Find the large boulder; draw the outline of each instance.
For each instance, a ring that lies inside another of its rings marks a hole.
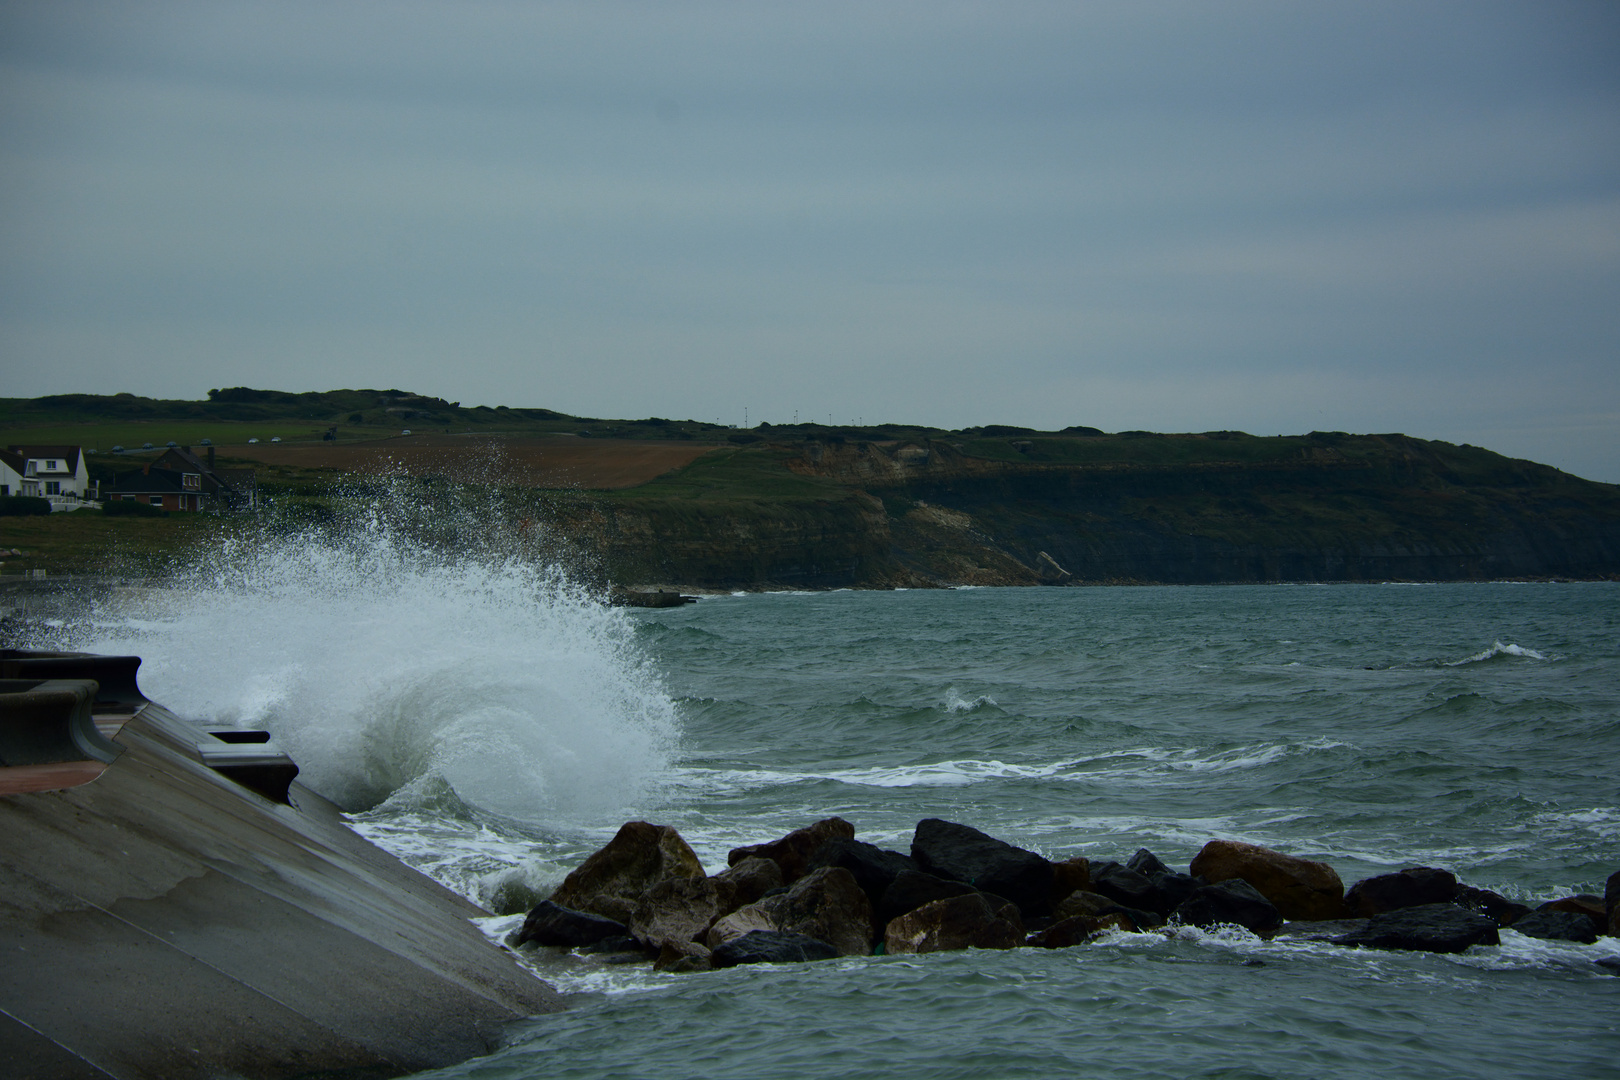
[[[1412,867],[1396,873],[1379,875],[1359,881],[1353,885],[1345,896],[1345,903],[1350,915],[1368,918],[1404,908],[1454,901],[1458,888],[1457,880],[1451,872],[1428,867]]]
[[[1223,925],[1239,925],[1264,938],[1273,937],[1281,928],[1284,920],[1276,906],[1244,879],[1233,878],[1198,887],[1189,898],[1174,910],[1173,919],[1183,924],[1208,929]]]
[[[1340,945],[1441,953],[1460,953],[1475,945],[1500,945],[1497,923],[1487,916],[1466,910],[1448,901],[1404,907],[1371,916],[1365,929],[1333,939],[1333,943]]]
[[[1164,924],[1164,918],[1154,912],[1127,907],[1102,894],[1081,890],[1070,894],[1054,911],[1054,922],[1062,921],[1077,917],[1099,917],[1112,914],[1123,915],[1131,924],[1127,929],[1144,930],[1155,928]]]
[[[1234,879],[1243,879],[1275,906],[1285,919],[1318,921],[1345,917],[1344,886],[1336,871],[1324,862],[1291,856],[1261,846],[1230,840],[1215,840],[1208,842],[1190,864],[1191,875],[1202,877],[1212,884]]]
[[[635,907],[628,925],[631,935],[650,950],[657,950],[666,942],[693,942],[703,935],[722,910],[721,891],[714,881],[706,878],[675,878],[662,881],[645,891]]]
[[[1330,942],[1338,938],[1365,930],[1369,923],[1368,919],[1351,919],[1315,921],[1298,921],[1286,923],[1276,936],[1296,940]]]
[[[784,893],[769,896],[720,918],[709,930],[705,943],[715,949],[749,934],[763,930],[803,934],[831,944],[841,955],[867,955],[871,952],[874,929],[871,904],[849,871],[839,867],[823,867],[803,877]]]
[[[543,901],[530,910],[523,925],[510,940],[513,946],[533,944],[574,948],[590,945],[609,938],[627,935],[628,931],[625,924],[602,916],[563,907],[551,901]]]
[[[1112,861],[1093,863],[1091,869],[1091,891],[1106,896],[1125,907],[1165,914],[1171,909],[1165,907],[1163,894],[1145,874]]]
[[[806,874],[809,859],[823,844],[836,839],[854,839],[854,826],[841,818],[833,817],[794,831],[775,841],[731,849],[727,862],[733,866],[750,857],[763,857],[777,863],[783,875],[785,884],[791,884]]]
[[[805,865],[807,874],[823,867],[839,867],[848,870],[876,908],[885,892],[899,874],[917,869],[915,861],[906,855],[881,849],[871,844],[848,838],[839,838],[827,842],[815,851]]]
[[[637,821],[625,824],[608,844],[593,854],[566,878],[550,899],[561,906],[605,916],[627,924],[642,894],[661,881],[677,878],[703,878],[705,873],[700,861],[674,828]]]
[[[1141,874],[1150,880],[1160,874],[1171,872],[1170,868],[1152,852],[1144,848],[1137,851],[1126,864],[1126,868]]]
[[[1062,861],[1052,863],[1053,876],[1052,902],[1054,907],[1073,892],[1091,889],[1090,862],[1086,857],[1073,857]]]
[[[747,857],[730,866],[712,878],[721,894],[723,912],[728,913],[760,899],[770,892],[785,885],[780,867],[772,860],[759,857]]]
[[[889,954],[933,952],[971,948],[1010,949],[1023,944],[1025,934],[1018,910],[1011,902],[996,903],[994,898],[976,892],[932,902],[894,920],[887,926],[884,937],[885,952]]]
[[[1490,917],[1501,927],[1513,925],[1517,919],[1530,912],[1529,906],[1515,902],[1491,890],[1459,884],[1452,898],[1452,902]]]
[[[1512,929],[1525,936],[1548,940],[1563,940],[1589,944],[1594,943],[1599,936],[1590,918],[1582,913],[1554,910],[1544,908],[1526,914],[1514,922]]]
[[[713,968],[720,969],[745,964],[815,961],[837,958],[839,951],[826,942],[802,933],[760,930],[751,932],[726,943],[711,952],[708,960]]]
[[[875,907],[875,925],[886,927],[889,922],[930,902],[975,892],[972,886],[962,882],[940,878],[917,870],[906,870],[898,874],[881,896]]]
[[[1543,903],[1535,911],[1563,912],[1580,915],[1589,919],[1596,933],[1600,935],[1607,933],[1607,915],[1602,898],[1592,894],[1579,894]]]
[[[1094,916],[1076,916],[1055,922],[1045,929],[1029,936],[1026,942],[1030,947],[1051,948],[1064,948],[1086,943],[1111,930],[1134,932],[1136,928],[1128,917],[1120,912]]]
[[[710,957],[710,950],[696,942],[671,940],[663,943],[653,963],[654,971],[671,973],[686,973],[710,970],[713,966]]]
[[[1052,896],[1054,875],[1051,863],[1038,854],[1013,846],[968,826],[936,819],[925,819],[916,826],[911,853],[919,869],[937,876],[960,881],[1013,902],[1025,918],[1050,914],[1053,904]]]

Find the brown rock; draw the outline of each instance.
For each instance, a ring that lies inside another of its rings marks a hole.
[[[1052,899],[1054,909],[1073,892],[1091,889],[1090,860],[1084,857],[1076,857],[1052,864],[1054,873]]]
[[[1190,868],[1192,876],[1202,876],[1211,884],[1236,878],[1242,879],[1273,904],[1286,919],[1323,920],[1345,917],[1344,887],[1336,871],[1326,863],[1287,855],[1267,848],[1235,841],[1216,840],[1208,843],[1193,860]]]
[[[765,911],[781,931],[803,934],[829,943],[842,955],[867,955],[871,954],[874,931],[871,903],[849,870],[839,867],[826,867],[815,871],[800,879],[785,893],[764,898],[754,906]]]
[[[723,913],[728,913],[760,899],[768,892],[784,885],[781,869],[773,860],[759,857],[746,857],[712,878],[721,889]]]
[[[1396,873],[1379,875],[1356,882],[1346,894],[1345,900],[1349,915],[1366,918],[1406,908],[1454,901],[1458,894],[1459,885],[1454,875],[1448,871],[1427,867],[1410,867]]]
[[[754,931],[774,932],[780,930],[771,914],[756,903],[744,906],[718,919],[709,929],[705,938],[705,944],[712,950]]]
[[[550,899],[560,906],[597,914],[628,923],[642,894],[658,882],[676,878],[704,878],[704,870],[696,856],[674,828],[642,822],[631,822],[624,825],[613,839],[572,872]]]
[[[780,839],[769,843],[740,847],[729,852],[728,861],[733,867],[748,857],[762,857],[775,862],[781,870],[785,884],[792,884],[807,873],[806,865],[811,855],[824,844],[833,839],[854,839],[854,827],[842,818],[833,817],[794,831]]]
[[[635,908],[628,925],[630,934],[649,949],[656,949],[666,942],[692,942],[702,936],[721,912],[720,890],[712,879],[687,877],[667,879],[659,882],[643,893]]]
[[[710,950],[699,944],[688,941],[684,942],[670,940],[663,944],[653,964],[654,970],[672,973],[684,973],[711,970]]]
[[[1591,920],[1598,935],[1603,935],[1609,932],[1609,917],[1605,911],[1603,898],[1592,894],[1579,894],[1562,898],[1542,904],[1535,910],[1562,912],[1583,915]]]
[[[1029,937],[1027,944],[1033,947],[1054,948],[1063,948],[1086,943],[1108,930],[1137,931],[1130,919],[1122,913],[1116,912],[1097,916],[1078,916],[1062,920]]]
[[[929,903],[893,920],[886,929],[884,939],[886,954],[921,953],[971,948],[1012,949],[1024,942],[1024,929],[1017,907],[1008,901],[996,902],[985,894],[976,892]]]
[[[1116,914],[1120,915],[1130,924],[1127,929],[1134,931],[1152,928],[1163,924],[1164,919],[1155,913],[1128,908],[1109,897],[1101,894],[1081,890],[1073,893],[1060,904],[1054,914],[1054,920],[1058,922],[1077,917],[1097,917]]]

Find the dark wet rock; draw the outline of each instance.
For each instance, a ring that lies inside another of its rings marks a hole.
[[[1089,891],[1091,887],[1090,870],[1090,860],[1084,857],[1073,857],[1053,864],[1053,887],[1051,895],[1054,907],[1073,892],[1081,890]]]
[[[1447,871],[1426,867],[1406,868],[1397,873],[1379,875],[1356,882],[1344,897],[1350,914],[1361,917],[1369,917],[1409,907],[1429,905],[1453,900],[1458,888],[1456,877]]]
[[[1027,946],[1045,948],[1064,948],[1086,943],[1111,930],[1134,932],[1137,928],[1125,914],[1117,912],[1095,916],[1076,916],[1055,922],[1045,929],[1031,935],[1026,940]]]
[[[1173,919],[1183,924],[1207,929],[1223,925],[1239,925],[1264,938],[1273,936],[1283,925],[1283,917],[1274,904],[1246,881],[1234,878],[1199,887],[1173,912]]]
[[[1138,850],[1125,865],[1127,869],[1137,872],[1150,880],[1159,874],[1171,872],[1170,867],[1165,864],[1155,855],[1150,851],[1144,848]]]
[[[1571,941],[1587,944],[1594,943],[1599,936],[1590,918],[1582,913],[1541,909],[1529,913],[1516,920],[1512,927],[1518,933],[1538,939]]]
[[[1318,941],[1330,941],[1351,934],[1359,933],[1367,928],[1370,919],[1347,919],[1286,922],[1276,936],[1295,940]]]
[[[804,934],[829,943],[842,955],[868,955],[871,950],[874,932],[871,904],[849,871],[839,867],[823,867],[803,877],[785,892],[745,906],[715,922],[708,932],[707,944],[716,949],[747,934],[763,930]]]
[[[709,959],[713,968],[720,969],[746,964],[816,961],[836,958],[840,953],[831,944],[805,934],[792,932],[760,930],[745,934],[720,946],[711,953]]]
[[[733,866],[750,857],[763,857],[775,862],[782,871],[784,883],[790,885],[808,872],[807,861],[823,844],[836,839],[854,839],[854,827],[842,818],[832,817],[792,832],[778,840],[763,844],[743,846],[730,851],[727,862]]]
[[[856,840],[839,838],[823,844],[807,861],[807,872],[824,867],[839,867],[848,870],[876,908],[885,892],[899,874],[917,869],[915,861],[908,856]]]
[[[1531,910],[1529,906],[1515,902],[1490,890],[1460,884],[1453,896],[1453,902],[1467,909],[1479,912],[1493,919],[1500,927],[1512,926],[1516,921]]]
[[[1615,975],[1620,976],[1620,957],[1609,956],[1597,959],[1595,963],[1600,967]]]
[[[1054,920],[1059,921],[1075,917],[1095,917],[1116,913],[1124,915],[1132,924],[1132,930],[1145,930],[1164,925],[1165,919],[1157,913],[1123,906],[1111,898],[1098,893],[1077,891],[1065,899],[1054,912]]]
[[[1620,906],[1620,870],[1607,879],[1604,896],[1605,911],[1612,913]]]
[[[592,944],[579,947],[575,951],[584,954],[600,955],[613,954],[633,954],[639,958],[645,957],[646,953],[641,943],[626,933],[605,938]]]
[[[1289,855],[1261,846],[1229,840],[1215,840],[1208,842],[1190,864],[1191,875],[1203,877],[1212,884],[1235,879],[1245,881],[1275,906],[1285,919],[1306,920],[1338,919],[1351,913],[1345,909],[1343,884],[1336,871],[1326,863]]]
[[[714,881],[706,877],[666,879],[644,892],[633,913],[628,925],[631,935],[651,950],[657,950],[666,942],[692,942],[705,933],[711,924],[721,913],[720,890]]]
[[[780,868],[773,860],[757,857],[747,857],[712,878],[720,889],[723,900],[721,913],[728,913],[740,907],[757,901],[774,890],[782,888],[784,884]]]
[[[1172,911],[1192,895],[1194,890],[1202,885],[1211,884],[1206,879],[1182,873],[1171,871],[1155,875],[1151,879],[1163,899],[1163,904],[1167,912]]]
[[[1604,909],[1602,898],[1592,894],[1579,894],[1544,903],[1537,908],[1536,912],[1565,912],[1584,916],[1590,920],[1597,934],[1602,935],[1606,933],[1608,928],[1607,914]]]
[[[642,894],[659,882],[676,878],[704,878],[705,873],[699,860],[674,828],[642,822],[631,822],[624,825],[613,839],[573,871],[553,895],[551,901],[561,906],[605,916],[627,924]]]
[[[973,887],[963,882],[948,880],[917,870],[906,870],[898,874],[883,894],[876,906],[876,924],[886,927],[890,921],[930,902],[974,892]]]
[[[999,903],[983,893],[976,892],[929,903],[888,923],[884,937],[886,954],[921,953],[972,948],[995,949],[1011,949],[1023,944],[1025,932],[1017,907],[1009,901]]]
[[[671,940],[663,943],[653,964],[654,970],[671,973],[685,973],[711,970],[710,950],[696,942]]]
[[[564,907],[551,901],[542,901],[529,912],[523,925],[511,939],[511,944],[515,946],[533,944],[574,948],[592,945],[602,940],[625,936],[628,932],[626,925],[605,917]]]
[[[1500,941],[1496,922],[1483,914],[1466,910],[1450,902],[1439,902],[1405,907],[1371,916],[1365,929],[1334,939],[1334,944],[1398,950],[1424,951],[1439,953],[1460,953],[1475,945],[1498,945]]]
[[[1164,914],[1170,910],[1164,903],[1164,896],[1148,877],[1116,862],[1106,862],[1092,865],[1092,891],[1110,898],[1122,906]]]
[[[937,876],[961,881],[1012,901],[1024,916],[1048,915],[1052,909],[1052,890],[1054,875],[1052,864],[1038,854],[1013,846],[968,826],[936,819],[925,819],[917,825],[911,853],[919,869]]]

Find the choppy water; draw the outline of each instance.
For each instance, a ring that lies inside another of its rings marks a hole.
[[[633,816],[676,825],[713,870],[730,849],[836,813],[855,823],[861,838],[905,851],[918,818],[953,818],[1050,856],[1128,857],[1140,845],[1182,865],[1211,837],[1243,839],[1330,861],[1347,881],[1406,865],[1431,864],[1525,901],[1596,890],[1620,862],[1620,584],[1535,584],[975,590],[722,596],[680,609],[631,613],[603,608],[561,577],[514,558],[437,556],[383,529],[336,544],[312,538],[217,553],[194,589],[156,608],[104,613],[76,644],[141,652],[146,691],[187,715],[272,728],[314,784],[356,811],[356,828],[456,889],[486,901],[515,886],[544,890]],[[1082,949],[879,958],[679,976],[544,957],[546,975],[579,995],[570,1014],[530,1021],[506,1050],[438,1075],[475,1077],[1132,1077],[1613,1076],[1620,1067],[1620,982],[1592,961],[1620,954],[1620,940],[1590,946],[1534,941],[1506,931],[1503,946],[1448,958],[1259,941],[1244,934],[1123,935]]]

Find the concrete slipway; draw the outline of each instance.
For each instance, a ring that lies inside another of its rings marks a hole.
[[[331,804],[292,779],[297,769],[259,736],[205,732],[141,697],[133,679],[137,660],[6,651],[0,654],[0,1018],[0,1075],[15,1078],[385,1077],[449,1064],[493,1049],[504,1023],[562,1007],[558,995],[485,938],[468,919],[485,913],[352,833]]]

